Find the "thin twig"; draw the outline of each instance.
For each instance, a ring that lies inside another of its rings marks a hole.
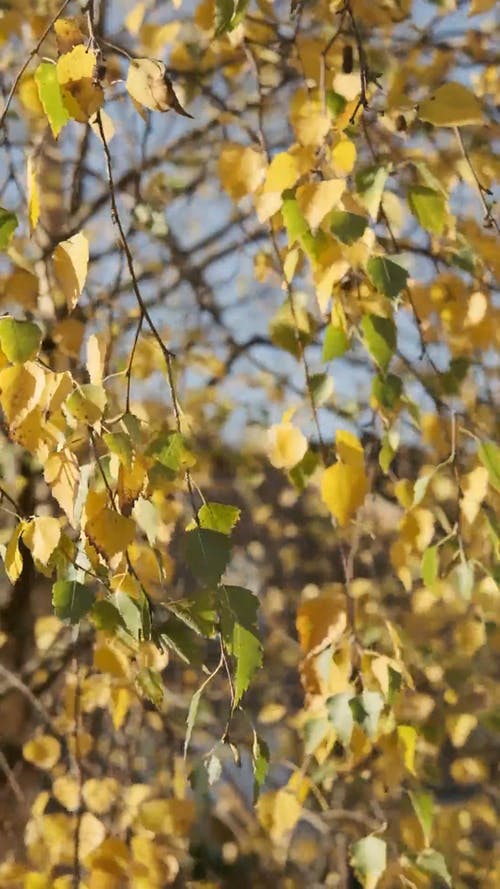
[[[494,228],[500,235],[500,227],[498,222],[492,214],[492,209],[486,199],[486,195],[491,196],[491,191],[482,184],[477,174],[473,165],[469,154],[465,146],[460,128],[457,126],[453,128],[463,158],[467,164],[470,171],[476,184],[478,192],[485,215],[484,218],[484,223],[487,228]]]

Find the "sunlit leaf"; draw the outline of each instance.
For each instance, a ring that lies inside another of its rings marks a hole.
[[[8,316],[0,318],[0,346],[7,359],[13,363],[23,363],[32,359],[38,355],[42,339],[42,333],[38,325],[30,321],[17,320]]]
[[[70,116],[63,102],[60,84],[58,78],[57,68],[55,64],[46,61],[42,61],[35,72],[35,80],[37,85],[39,97],[51,128],[54,138],[57,138],[62,129],[69,120]]]
[[[10,240],[13,233],[18,225],[18,220],[16,214],[0,206],[0,249],[5,250]]]
[[[379,880],[386,868],[387,846],[385,841],[375,836],[368,836],[351,845],[351,862],[357,875],[365,889],[375,889]]]

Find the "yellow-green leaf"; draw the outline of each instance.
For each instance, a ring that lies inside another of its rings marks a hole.
[[[480,103],[474,94],[461,83],[451,82],[444,84],[438,88],[435,94],[420,104],[418,110],[419,118],[436,126],[451,127],[483,123],[484,118]]]

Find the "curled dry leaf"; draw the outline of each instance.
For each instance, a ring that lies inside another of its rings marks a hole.
[[[130,65],[126,85],[128,91],[133,100],[143,106],[152,110],[166,112],[171,109],[181,115],[192,119],[192,117],[180,104],[167,73],[165,64],[158,60],[144,58],[133,60]]]

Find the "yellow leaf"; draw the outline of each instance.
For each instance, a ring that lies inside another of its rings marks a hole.
[[[477,518],[481,504],[488,492],[488,472],[486,468],[478,465],[475,469],[461,477],[461,481],[462,497],[460,501],[460,506],[461,512],[466,519],[468,523],[472,525]]]
[[[316,229],[329,211],[333,209],[338,203],[345,189],[345,180],[341,179],[333,179],[316,183],[312,183],[301,186],[297,189],[296,196],[297,202],[303,214],[311,229]]]
[[[398,739],[403,749],[403,758],[405,766],[412,774],[415,774],[415,768],[414,764],[416,743],[417,739],[417,733],[414,727],[409,725],[397,725],[397,731]]]
[[[36,228],[40,215],[40,199],[36,173],[35,162],[34,158],[30,155],[27,162],[27,182],[28,204],[28,212],[31,232]]]
[[[488,779],[489,770],[484,761],[476,757],[463,757],[455,760],[451,765],[450,772],[452,777],[457,783],[466,785],[469,784],[482,784]]]
[[[6,548],[4,560],[5,570],[10,581],[13,585],[18,579],[21,574],[23,566],[23,561],[21,552],[19,548],[19,541],[26,527],[26,522],[20,522],[17,526]]]
[[[455,624],[454,633],[454,638],[456,649],[462,657],[471,658],[486,643],[486,634],[484,624],[479,615],[472,615]]]
[[[34,558],[46,566],[61,538],[61,527],[57,518],[46,516],[34,518],[27,526],[23,538],[26,544],[31,551]]]
[[[83,862],[93,851],[99,847],[105,838],[106,834],[106,830],[103,823],[96,818],[91,812],[84,812],[81,818],[79,829],[79,858]]]
[[[297,158],[289,153],[285,152],[281,152],[274,157],[268,169],[264,187],[264,193],[270,193],[277,192],[281,194],[283,191],[293,186],[299,177],[299,168]]]
[[[269,791],[260,795],[257,805],[258,818],[264,830],[269,833],[273,841],[278,843],[284,838],[288,836],[295,827],[301,815],[302,807],[295,794],[285,789],[274,791]]]
[[[293,97],[290,106],[290,120],[298,141],[304,146],[318,146],[322,144],[332,125],[332,121],[330,115],[324,112],[323,103],[318,93],[311,95],[304,89],[299,89]]]
[[[339,459],[347,464],[358,468],[364,466],[364,452],[360,441],[354,434],[346,430],[337,430],[336,435],[336,449]]]
[[[72,311],[75,307],[82,292],[86,279],[89,256],[89,247],[88,240],[81,231],[65,241],[59,243],[53,255],[55,276],[66,299],[68,311]]]
[[[265,160],[262,154],[254,149],[235,143],[226,143],[221,150],[218,163],[218,174],[224,188],[233,200],[237,200],[256,191],[264,179],[266,166]]]
[[[70,812],[74,812],[79,808],[80,802],[80,785],[76,778],[66,775],[55,780],[52,785],[52,790],[53,794],[60,804]]]
[[[195,802],[190,799],[153,799],[143,803],[139,809],[138,821],[141,826],[154,832],[181,837],[188,835],[196,814]]]
[[[55,615],[45,615],[36,619],[34,627],[34,635],[37,648],[39,652],[46,652],[51,648],[62,629],[64,625]]]
[[[123,516],[108,506],[99,513],[87,521],[85,527],[85,532],[94,547],[108,559],[125,550],[135,537],[135,522],[130,518]]]
[[[23,757],[29,762],[41,769],[48,770],[52,769],[59,760],[61,752],[61,747],[59,741],[52,736],[46,735],[39,735],[39,736],[27,742],[23,747]]]
[[[57,48],[60,54],[68,53],[75,45],[85,43],[85,38],[81,30],[77,18],[60,18],[55,21],[54,26],[54,30],[56,37]]]
[[[346,525],[362,504],[368,491],[368,482],[363,466],[348,465],[338,462],[324,471],[321,482],[321,495],[325,504],[341,526]]]
[[[83,797],[87,808],[95,814],[100,815],[106,814],[114,804],[119,794],[120,786],[115,778],[106,777],[101,779],[93,778],[89,779],[84,783],[82,791]]]
[[[291,468],[297,464],[304,456],[307,450],[307,440],[301,431],[288,422],[283,423],[274,425],[270,429],[268,435],[269,458],[272,465],[278,468]]]
[[[132,702],[132,698],[130,692],[125,688],[113,688],[111,692],[111,714],[114,727],[117,731],[123,726]]]
[[[45,374],[43,370],[32,362],[27,362],[23,365],[20,364],[12,367],[7,367],[0,371],[0,403],[7,421],[12,429],[21,422],[40,399],[45,386]]]
[[[68,519],[72,526],[76,527],[75,501],[78,490],[80,478],[80,473],[76,456],[68,449],[64,449],[49,456],[44,467],[44,477],[46,482],[52,490],[52,495],[67,515]]]
[[[342,136],[332,149],[331,154],[331,159],[334,171],[339,175],[351,173],[354,167],[357,153],[355,145],[349,138]]]
[[[420,104],[418,110],[419,118],[436,126],[451,127],[483,123],[483,113],[478,99],[468,88],[457,82],[451,82],[440,86],[434,95]]]
[[[475,714],[465,713],[453,714],[446,717],[446,728],[452,743],[455,748],[463,747],[471,733],[477,725],[478,720]]]
[[[96,58],[95,53],[82,44],[78,44],[71,51],[60,56],[57,62],[57,73],[63,99],[63,103],[71,117],[80,122],[85,123],[102,107],[104,97],[102,87],[95,79]]]
[[[347,623],[347,618],[344,603],[337,597],[329,595],[323,595],[301,602],[298,609],[296,623],[301,649],[306,656],[329,645],[337,644],[345,630]]]
[[[141,105],[152,110],[158,110],[158,103],[153,93],[153,85],[163,80],[166,70],[165,65],[159,60],[144,58],[139,58],[132,61],[129,67],[126,84],[126,88],[133,99]]]
[[[127,29],[132,36],[136,36],[138,34],[144,18],[146,10],[146,4],[143,2],[139,2],[130,11],[125,18],[124,22]]]
[[[89,118],[89,125],[97,137],[102,142],[103,140],[101,131],[101,127],[104,134],[104,140],[108,145],[115,133],[115,126],[112,118],[104,111],[100,110],[99,114],[101,126],[99,126],[97,113],[93,115]]]
[[[108,344],[108,339],[102,334],[92,334],[87,341],[87,360],[86,364],[89,375],[90,382],[95,385],[100,385],[103,379],[106,356]]]
[[[124,653],[115,646],[108,645],[106,642],[101,642],[96,645],[94,652],[93,662],[95,669],[109,674],[115,678],[120,679],[128,679],[130,670],[128,661]]]

